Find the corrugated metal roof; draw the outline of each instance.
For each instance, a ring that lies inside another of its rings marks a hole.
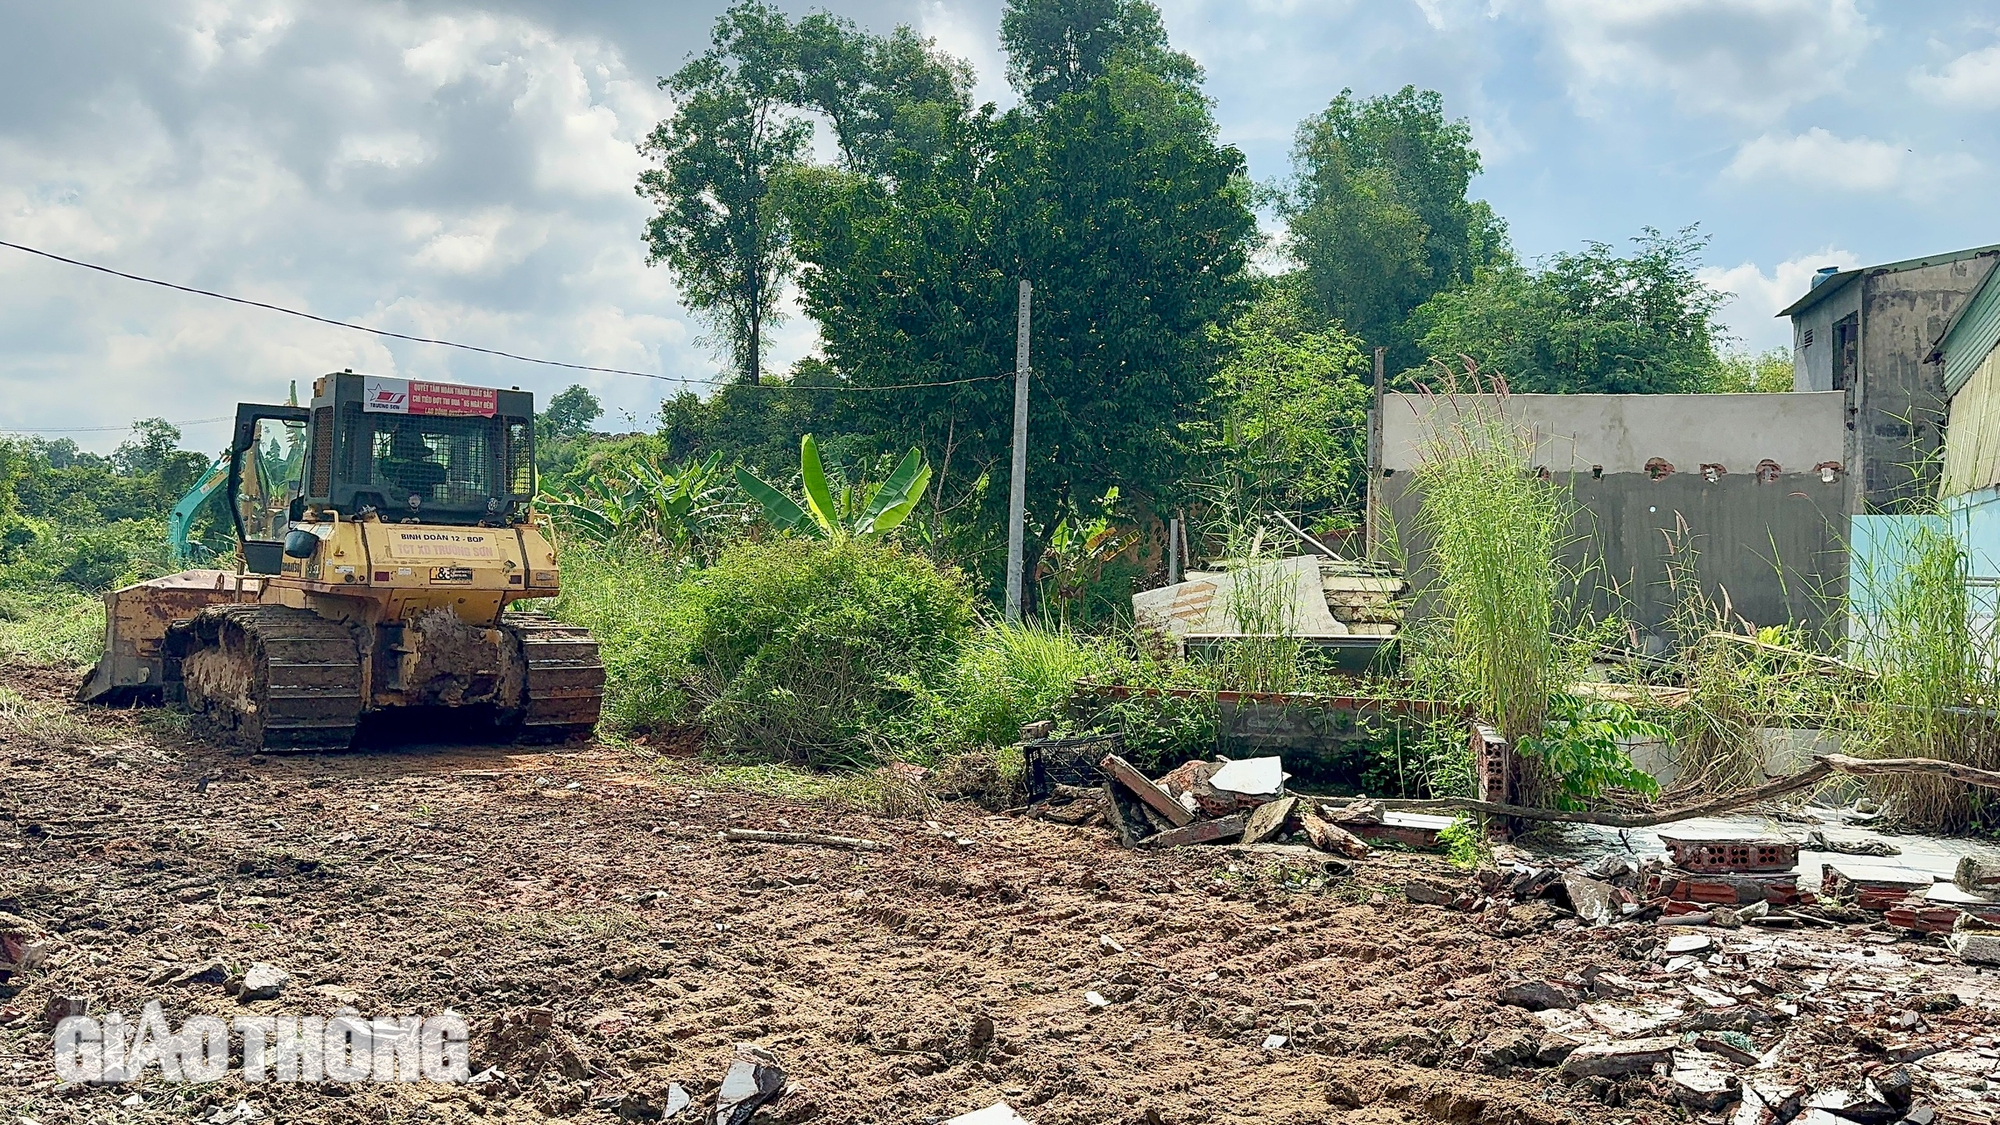
[[[1826,298],[1854,278],[1866,273],[1891,273],[1960,261],[1990,253],[2000,253],[2000,243],[1838,272],[1812,288],[1798,300],[1776,314],[1780,318],[1792,316]]]
[[[1956,318],[1933,353],[1943,361],[1944,384],[1947,397],[1956,394],[2000,341],[2000,284],[1995,283],[1995,274],[1990,274],[1986,281]]]

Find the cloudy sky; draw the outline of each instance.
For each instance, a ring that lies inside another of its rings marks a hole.
[[[667,274],[644,263],[636,142],[671,106],[654,81],[700,47],[722,0],[496,0],[487,4],[188,0],[0,0],[7,64],[0,72],[0,238],[137,272],[411,333],[700,382],[717,371]],[[1957,0],[1160,0],[1173,41],[1204,64],[1225,140],[1243,148],[1258,179],[1283,176],[1294,125],[1347,86],[1366,96],[1411,84],[1442,90],[1450,113],[1470,119],[1487,166],[1473,190],[1495,204],[1527,257],[1697,223],[1714,237],[1706,257],[1715,282],[1738,295],[1725,316],[1746,349],[1785,345],[1790,335],[1770,314],[1804,289],[1811,271],[2000,241],[1986,184],[2000,162],[2000,7]],[[287,381],[338,368],[556,390],[576,380],[561,372],[373,338],[107,278],[0,248],[0,429],[113,427],[70,434],[88,447],[110,448],[133,418],[211,419],[240,399],[281,400]],[[995,43],[1000,0],[834,0],[833,9],[880,30],[908,22],[977,66],[981,98],[1010,103]],[[605,375],[588,379],[620,423],[643,424],[674,384]],[[782,329],[777,359],[792,360],[813,346],[809,322]],[[189,425],[189,445],[219,446],[225,426]]]

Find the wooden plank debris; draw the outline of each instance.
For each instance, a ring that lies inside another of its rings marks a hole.
[[[1100,761],[1100,767],[1112,778],[1127,788],[1149,807],[1175,827],[1186,827],[1193,819],[1193,815],[1172,796],[1117,754],[1108,754]]]
[[[1248,819],[1247,813],[1222,818],[1197,822],[1184,827],[1152,835],[1141,842],[1141,846],[1148,848],[1159,848],[1208,843],[1238,838],[1242,835]]]

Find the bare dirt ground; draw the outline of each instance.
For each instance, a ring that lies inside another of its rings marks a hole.
[[[1648,925],[1586,930],[1540,903],[1506,921],[1409,903],[1390,892],[1420,870],[1462,885],[1440,860],[1401,854],[1361,862],[1354,878],[1289,891],[1251,859],[1217,849],[1128,853],[1100,829],[1073,829],[950,803],[925,819],[892,819],[706,786],[702,766],[605,748],[418,748],[324,756],[237,757],[180,734],[157,715],[71,710],[67,673],[9,671],[36,714],[0,727],[0,906],[55,937],[51,961],[0,986],[0,1123],[260,1119],[287,1122],[530,1120],[606,1121],[645,1114],[678,1081],[696,1100],[676,1121],[697,1120],[741,1042],[769,1050],[799,1086],[785,1121],[932,1123],[1004,1099],[1037,1124],[1313,1122],[1535,1125],[1586,1119],[1687,1120],[1658,1077],[1570,1085],[1559,1079],[1542,1020],[1496,1001],[1498,987],[1519,977],[1573,980],[1594,964],[1643,977],[1659,943]],[[156,998],[175,1022],[192,1015],[461,1012],[473,1025],[473,1066],[505,1075],[473,1086],[206,1084],[57,1085],[44,1010],[60,997],[88,998],[92,1011],[130,1011]],[[723,842],[732,826],[829,832],[895,842],[878,854]],[[217,959],[235,971],[265,961],[292,975],[278,999],[241,1004],[223,983],[176,982]],[[1862,1052],[1837,1044],[1822,1066],[1858,1068]],[[1927,1019],[1985,1021],[1993,1014],[1969,1008]]]

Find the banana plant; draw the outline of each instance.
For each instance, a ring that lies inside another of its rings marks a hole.
[[[698,552],[716,530],[736,517],[739,506],[726,500],[719,454],[675,468],[662,467],[651,456],[638,456],[593,475],[568,494],[543,494],[537,504],[584,539],[602,543],[631,539],[648,540],[673,549]]]
[[[932,475],[919,450],[913,447],[887,479],[873,486],[844,484],[837,496],[831,487],[814,436],[808,433],[801,440],[801,480],[806,501],[802,504],[740,465],[735,478],[744,491],[762,507],[766,520],[778,530],[833,540],[881,537],[904,522],[919,503]]]

